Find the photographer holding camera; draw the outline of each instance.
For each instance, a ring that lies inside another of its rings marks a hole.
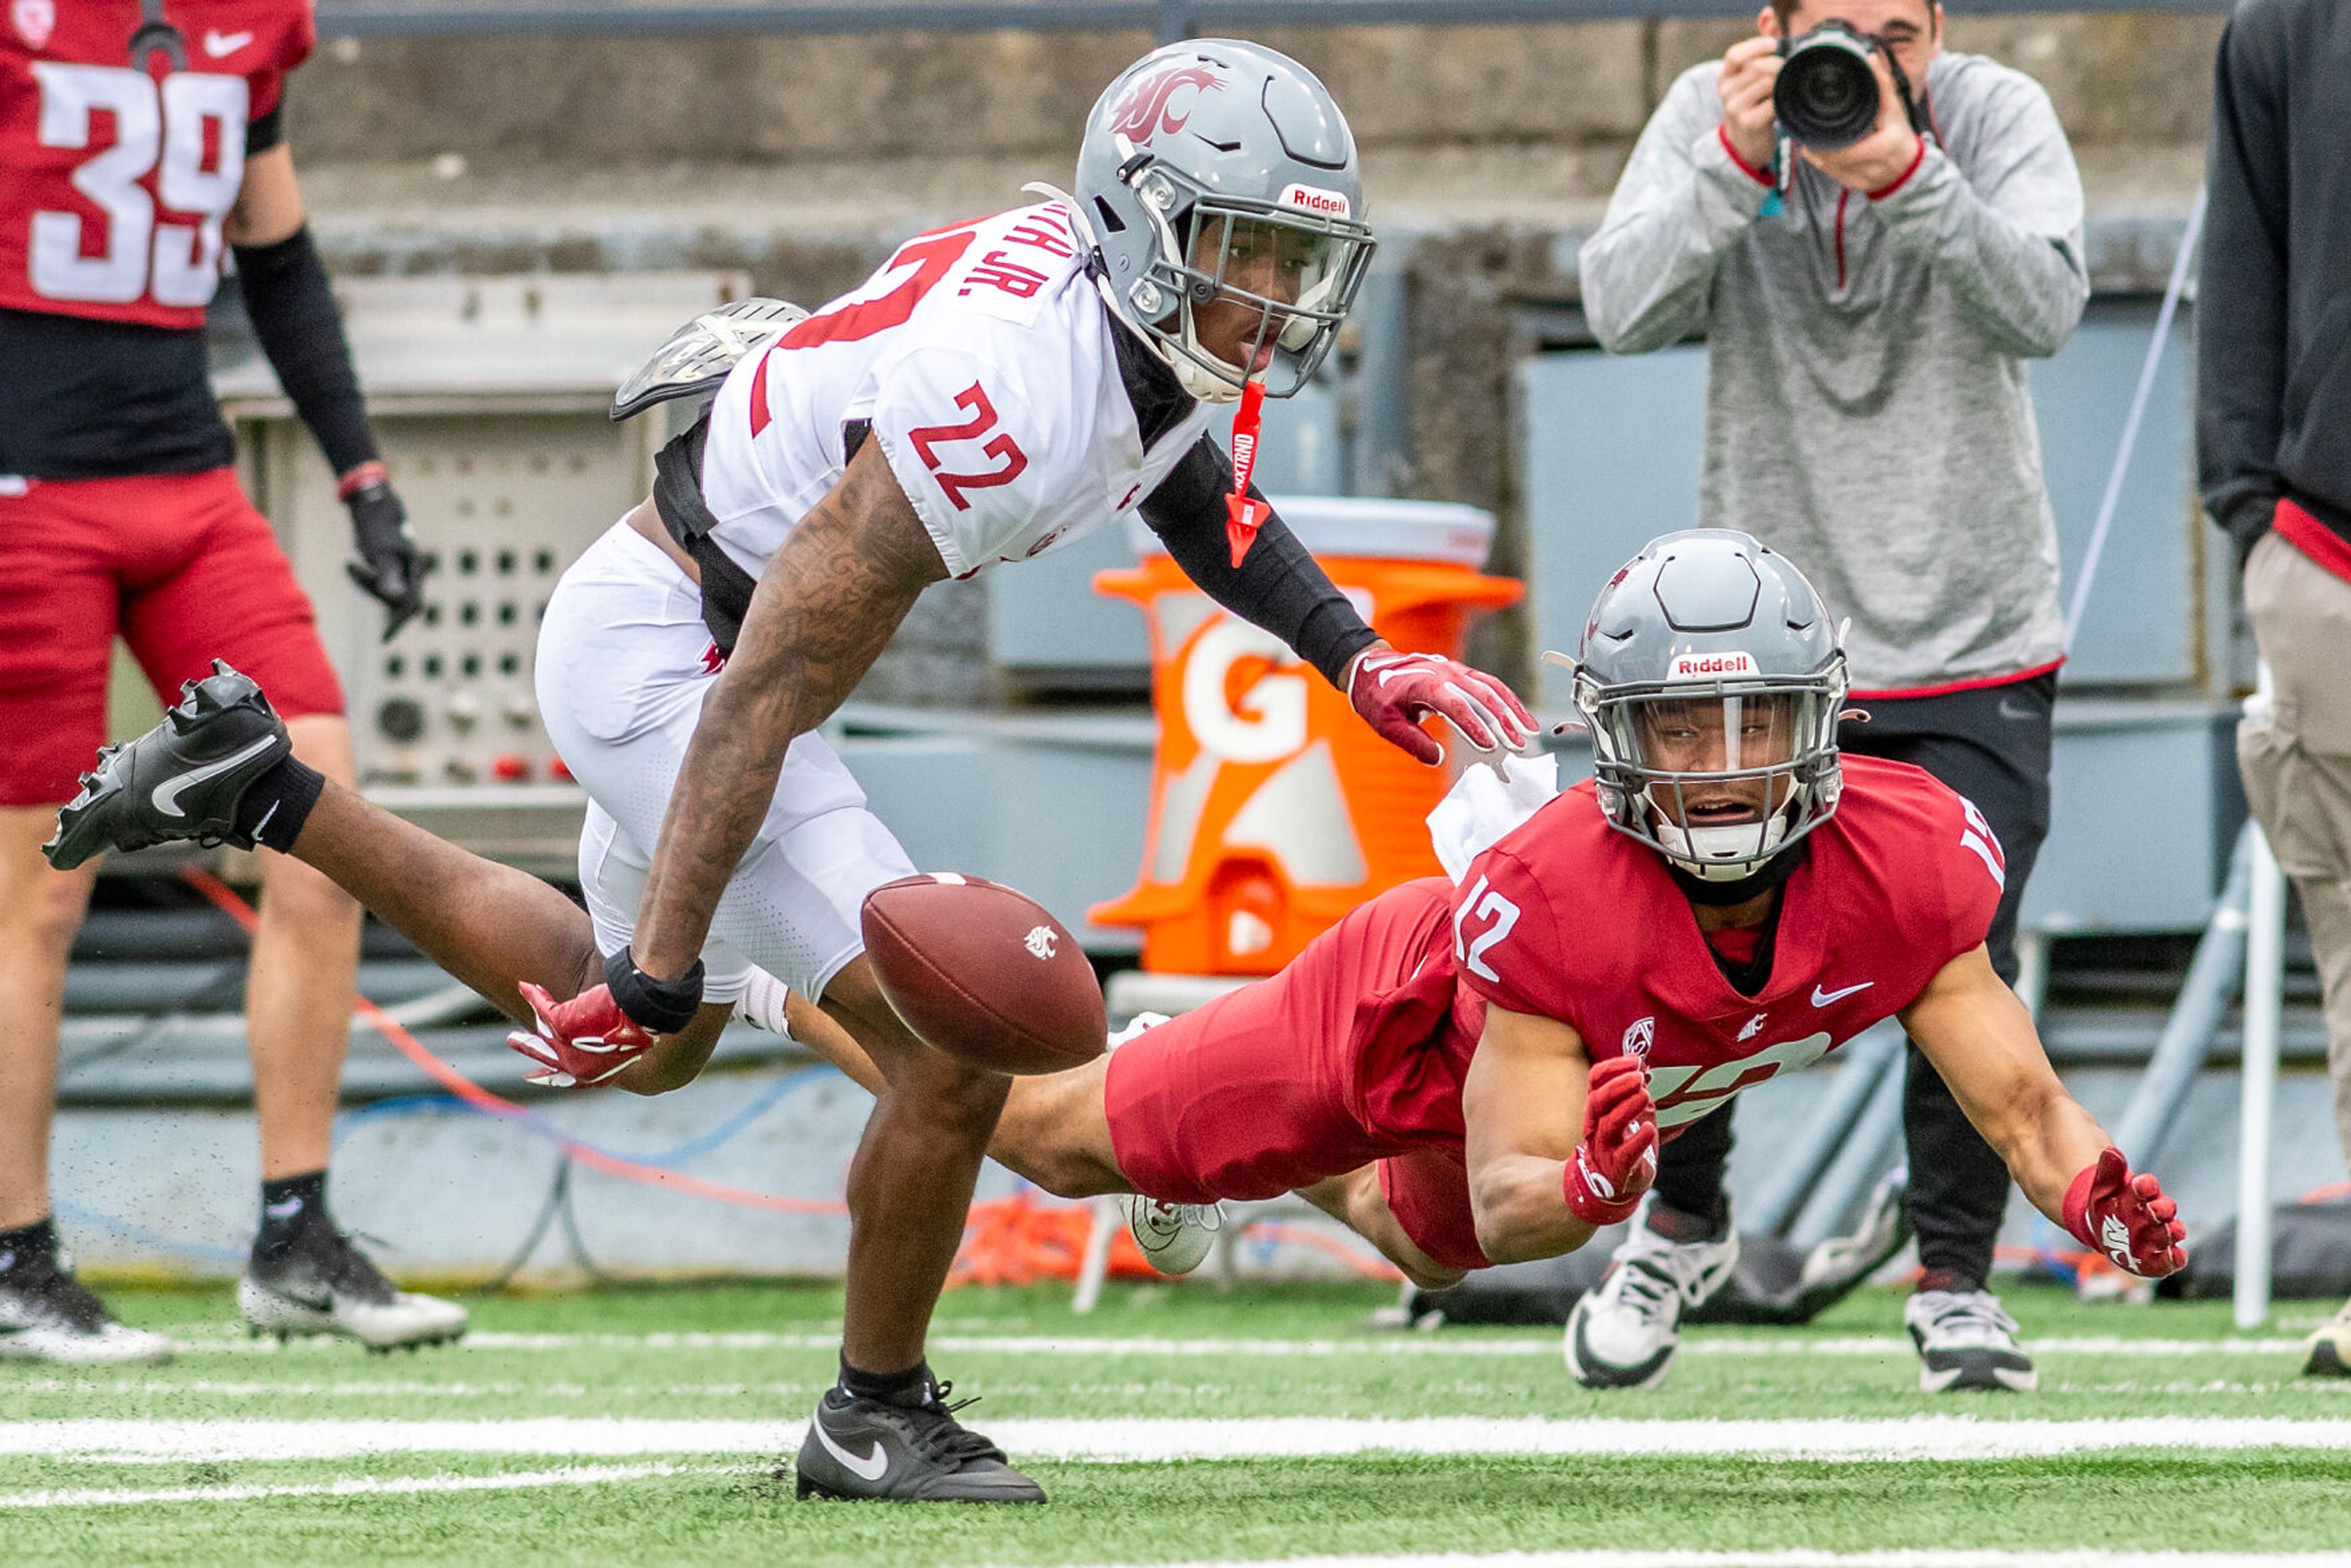
[[[1704,333],[1709,372],[1700,523],[1749,531],[1801,563],[1843,617],[1855,697],[1870,716],[1840,727],[1841,747],[1919,765],[1977,805],[2005,851],[2004,894],[1987,945],[2000,975],[2014,981],[2017,904],[2048,823],[2052,710],[2063,650],[2056,544],[2023,361],[2056,352],[2076,326],[2088,295],[2080,175],[2047,94],[2028,78],[1986,58],[1942,51],[1942,8],[1925,0],[1772,0],[1752,37],[1677,78],[1649,121],[1581,263],[1584,308],[1594,336],[1612,353],[1646,352]],[[1905,1319],[1922,1355],[1921,1387],[2033,1388],[2037,1377],[2009,1318],[1985,1287],[2009,1184],[2000,1163],[1913,1044],[1907,1061],[1907,1202],[1924,1271]],[[1677,1339],[1680,1316],[1729,1280],[1738,1249],[1722,1177],[1731,1139],[1727,1108],[1667,1145],[1652,1203],[1570,1325],[1570,1362],[1592,1386],[1653,1382]]]

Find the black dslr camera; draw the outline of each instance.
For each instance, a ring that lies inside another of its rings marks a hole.
[[[1879,40],[1834,18],[1799,37],[1781,37],[1777,50],[1784,61],[1773,89],[1774,112],[1785,135],[1798,142],[1822,151],[1854,145],[1875,131],[1880,112],[1880,90],[1869,57],[1885,47]],[[1886,59],[1907,120],[1917,130],[1919,119],[1905,73],[1888,50]]]

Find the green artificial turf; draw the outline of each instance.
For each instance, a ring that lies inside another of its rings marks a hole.
[[[1366,1323],[1393,1293],[1374,1287],[1251,1287],[1229,1296],[1193,1285],[1113,1288],[1096,1314],[1072,1317],[1064,1287],[950,1294],[937,1322],[936,1369],[984,1400],[966,1419],[1102,1418],[1485,1416],[1741,1420],[1933,1415],[2069,1422],[2123,1416],[2189,1418],[2182,1448],[1942,1463],[1694,1458],[1373,1457],[1029,1466],[1055,1500],[1046,1510],[920,1509],[794,1502],[764,1456],[389,1455],[314,1460],[120,1462],[0,1454],[0,1521],[10,1563],[1072,1563],[1552,1548],[2167,1547],[2194,1551],[2337,1549],[2351,1545],[2351,1453],[2196,1448],[2192,1422],[2228,1416],[2351,1421],[2351,1383],[2301,1380],[2291,1352],[2226,1348],[2227,1306],[2083,1307],[2057,1291],[2011,1291],[2007,1301],[2032,1340],[2102,1337],[2188,1342],[2154,1355],[2041,1350],[2043,1392],[2031,1396],[1919,1395],[1894,1291],[1865,1291],[1803,1331],[1694,1330],[1666,1388],[1648,1393],[1588,1394],[1565,1377],[1553,1333],[1530,1329],[1381,1333]],[[837,1290],[734,1286],[493,1299],[474,1302],[475,1342],[457,1350],[371,1358],[345,1344],[251,1345],[236,1337],[227,1292],[114,1292],[122,1318],[181,1335],[188,1350],[172,1367],[91,1372],[0,1364],[0,1422],[65,1418],[205,1422],[646,1418],[798,1420],[832,1374]],[[527,1490],[26,1506],[57,1490],[155,1490],[474,1476],[667,1462],[680,1473]],[[1881,1350],[1828,1355],[1770,1348],[1883,1338]],[[1111,1341],[1106,1351],[1032,1343],[1048,1338]],[[782,1344],[728,1342],[727,1334],[794,1336]]]

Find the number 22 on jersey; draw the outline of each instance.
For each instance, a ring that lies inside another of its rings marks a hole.
[[[126,68],[38,61],[31,67],[39,89],[37,140],[44,148],[92,149],[101,119],[112,122],[113,139],[74,170],[70,183],[103,215],[95,220],[73,212],[36,211],[31,221],[27,274],[35,295],[64,302],[131,303],[148,296],[162,306],[199,308],[209,303],[220,277],[223,225],[242,185],[250,88],[241,77],[176,71],[161,81]],[[164,212],[195,221],[166,221]]]

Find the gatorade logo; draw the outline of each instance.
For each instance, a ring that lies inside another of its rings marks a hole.
[[[1754,676],[1759,674],[1756,661],[1743,650],[1714,653],[1676,655],[1670,666],[1667,679],[1673,682]]]
[[[1184,664],[1181,689],[1184,721],[1202,747],[1223,761],[1248,765],[1275,762],[1301,750],[1307,743],[1308,683],[1289,649],[1262,630],[1229,617],[1219,617],[1199,633]],[[1245,660],[1263,661],[1272,666],[1236,697],[1228,694],[1228,684],[1236,666]]]

